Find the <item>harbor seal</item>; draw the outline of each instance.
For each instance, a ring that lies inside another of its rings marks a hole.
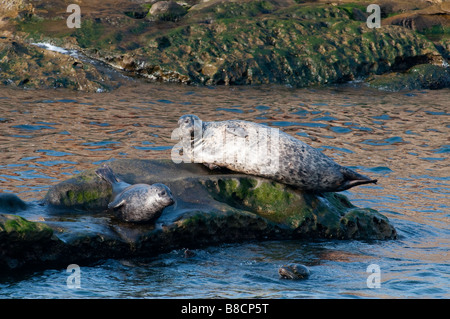
[[[188,114],[180,117],[177,128],[172,135],[172,139],[177,138],[181,141],[172,150],[172,159],[176,162],[182,161],[187,162],[202,163],[210,168],[219,167],[224,167],[233,171],[268,178],[304,190],[318,193],[343,191],[358,185],[378,182],[348,168],[341,166],[316,149],[282,131],[264,125],[242,120],[234,120],[210,122],[202,122],[197,116]]]
[[[97,175],[109,183],[110,183],[113,189],[112,201],[108,205],[108,209],[113,210],[114,214],[120,219],[127,222],[142,223],[149,223],[154,221],[160,217],[164,208],[174,204],[173,196],[170,190],[166,185],[158,183],[152,185],[144,184],[137,184],[131,185],[119,180],[109,166],[104,165],[95,171]]]
[[[285,265],[281,266],[278,270],[278,272],[281,278],[286,279],[290,279],[295,280],[302,279],[306,278],[310,276],[310,271],[306,266],[299,264],[288,264],[290,265]]]

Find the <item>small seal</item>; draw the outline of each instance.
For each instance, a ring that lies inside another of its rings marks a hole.
[[[291,264],[287,265],[284,265],[279,268],[278,272],[281,278],[286,279],[290,279],[295,280],[302,279],[306,278],[310,276],[310,271],[306,266],[299,264]]]
[[[219,167],[227,168],[233,171],[268,178],[304,190],[318,193],[343,191],[358,185],[378,182],[348,168],[341,166],[316,149],[280,130],[256,123],[240,120],[235,120],[211,122],[202,122],[196,115],[184,115],[180,117],[174,138],[181,139],[173,150],[172,155],[173,160],[198,163],[202,163],[210,168]],[[178,150],[180,157],[174,156]]]
[[[109,166],[104,165],[95,171],[97,175],[109,183],[110,183],[113,189],[112,201],[108,205],[108,209],[113,210],[114,214],[120,219],[127,222],[142,223],[149,223],[154,221],[160,217],[164,208],[174,204],[174,200],[171,191],[166,185],[158,183],[152,185],[144,184],[139,184],[131,185],[119,180]]]

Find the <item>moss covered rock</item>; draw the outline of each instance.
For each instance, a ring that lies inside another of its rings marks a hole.
[[[50,189],[47,194],[44,200],[47,203],[55,207],[63,208],[78,209],[90,211],[106,207],[109,202],[112,193],[112,189],[97,176],[94,171],[87,171],[68,180],[60,183]]]
[[[299,87],[339,83],[391,72],[403,72],[418,64],[443,62],[442,54],[428,38],[406,27],[384,23],[381,28],[369,29],[365,21],[366,7],[359,2],[352,3],[326,4],[322,2],[250,0],[244,1],[218,1],[198,2],[185,13],[183,6],[167,1],[154,3],[147,18],[130,13],[127,2],[117,2],[116,6],[123,7],[123,16],[111,12],[111,0],[101,4],[104,9],[102,14],[83,12],[82,28],[74,30],[66,28],[64,19],[55,20],[53,16],[42,14],[39,18],[17,20],[17,28],[33,38],[50,37],[76,44],[89,55],[115,67],[122,68],[133,74],[156,81],[207,84],[227,85],[276,83]],[[158,17],[158,7],[168,7],[170,2],[180,13]],[[148,3],[140,6],[148,11]]]
[[[246,175],[236,174],[223,170],[212,171],[199,164],[176,164],[169,160],[116,160],[109,164],[120,179],[131,184],[140,183],[163,183],[170,187],[176,203],[166,208],[159,219],[153,224],[141,224],[125,223],[117,219],[107,209],[112,187],[95,175],[94,169],[85,171],[70,179],[53,186],[48,192],[43,205],[36,205],[22,213],[30,220],[42,220],[39,224],[14,215],[0,215],[0,268],[15,269],[19,267],[78,264],[105,258],[121,258],[153,255],[185,247],[193,248],[217,244],[250,240],[285,239],[301,238],[306,239],[318,238],[329,239],[396,239],[396,230],[386,217],[372,209],[354,207],[344,195],[335,193],[315,194],[303,192],[267,179]]]
[[[34,222],[29,221],[19,216],[7,214],[0,214],[0,236],[3,236],[3,240],[10,241],[15,240],[19,240],[23,241],[32,242],[51,237],[53,232],[51,228],[46,225],[42,223]],[[4,236],[8,237],[5,240]]]
[[[99,73],[95,67],[78,59],[68,55],[43,49],[25,42],[19,39],[14,39],[7,37],[0,37],[0,84],[17,87],[30,88],[67,88],[81,91],[94,92],[108,90],[108,80]]]
[[[353,238],[378,239],[395,238],[395,230],[386,218],[374,210],[361,209],[352,205],[344,195],[335,193],[315,194],[304,192],[270,180],[246,175],[234,174],[222,171],[210,171],[200,164],[175,164],[169,160],[119,160],[109,164],[121,179],[131,184],[140,183],[164,183],[171,189],[177,203],[172,207],[167,207],[159,221],[173,230],[174,225],[188,225],[194,237],[200,238],[206,234],[203,228],[209,229],[210,237],[212,229],[221,230],[217,225],[222,225],[223,229],[215,234],[219,239],[209,238],[215,242],[226,239],[227,228],[237,221],[240,231],[245,230],[249,236],[256,237],[270,236],[280,231],[287,237],[318,238],[333,238],[348,239]],[[59,184],[50,189],[45,202],[57,207],[104,211],[111,197],[111,188],[107,183],[101,180],[91,171],[86,171],[75,177]],[[247,219],[253,225],[249,231],[246,224]]]
[[[49,226],[42,223],[29,221],[19,216],[8,214],[0,214],[0,269],[13,269],[21,267],[25,265],[40,265],[52,258],[53,254],[57,251],[56,247],[59,243],[59,240],[53,237],[53,230]]]
[[[413,90],[424,89],[441,89],[450,87],[450,68],[448,67],[426,64],[421,64],[415,66],[404,72],[390,73],[372,77],[367,81],[368,85],[372,87],[389,91]]]

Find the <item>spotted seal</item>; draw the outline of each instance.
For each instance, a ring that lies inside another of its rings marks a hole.
[[[104,165],[95,171],[97,175],[109,183],[110,183],[113,189],[112,201],[108,205],[108,209],[113,210],[116,216],[120,219],[127,222],[142,223],[147,223],[152,222],[159,218],[164,208],[174,204],[173,196],[170,190],[166,185],[158,183],[152,185],[144,184],[137,184],[131,185],[119,180],[109,166]]]
[[[181,141],[172,149],[172,159],[176,162],[189,162],[202,163],[211,168],[218,167],[224,167],[233,171],[268,178],[304,190],[314,192],[334,192],[343,191],[358,185],[378,182],[348,168],[341,166],[316,149],[282,131],[264,125],[242,120],[237,120],[202,122],[197,116],[188,114],[181,116],[178,122],[178,126],[171,138],[177,138]]]
[[[278,270],[278,272],[281,278],[286,279],[294,279],[292,280],[302,279],[306,278],[310,276],[310,271],[306,266],[299,264],[288,264],[290,265],[285,265],[281,266]]]

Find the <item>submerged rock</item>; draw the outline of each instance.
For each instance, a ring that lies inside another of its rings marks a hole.
[[[138,225],[117,220],[107,207],[111,194],[111,186],[94,174],[94,170],[89,170],[52,187],[45,198],[45,212],[40,212],[45,224],[52,229],[59,248],[45,258],[64,264],[107,258],[152,255],[186,247],[192,248],[223,243],[252,240],[305,238],[366,239],[396,239],[396,231],[387,218],[373,209],[354,207],[345,196],[337,193],[317,194],[306,193],[267,179],[222,171],[212,171],[199,164],[176,164],[169,160],[117,160],[109,164],[119,178],[130,184],[141,183],[152,184],[160,181],[171,189],[175,202],[173,206],[165,208],[161,216],[155,223]]]
[[[389,91],[413,90],[428,89],[435,89],[450,88],[450,68],[448,67],[426,64],[421,64],[413,67],[407,71],[402,73],[390,73],[371,77],[367,82],[370,87],[372,87]]]
[[[0,269],[12,269],[19,268],[23,266],[37,265],[44,264],[53,257],[56,251],[54,243],[58,243],[58,239],[53,239],[53,230],[48,226],[42,223],[34,222],[29,221],[19,216],[7,214],[0,214]]]
[[[16,195],[15,194],[7,193],[0,193],[0,212],[6,212],[10,213],[19,211],[24,210],[27,208],[27,204]]]

